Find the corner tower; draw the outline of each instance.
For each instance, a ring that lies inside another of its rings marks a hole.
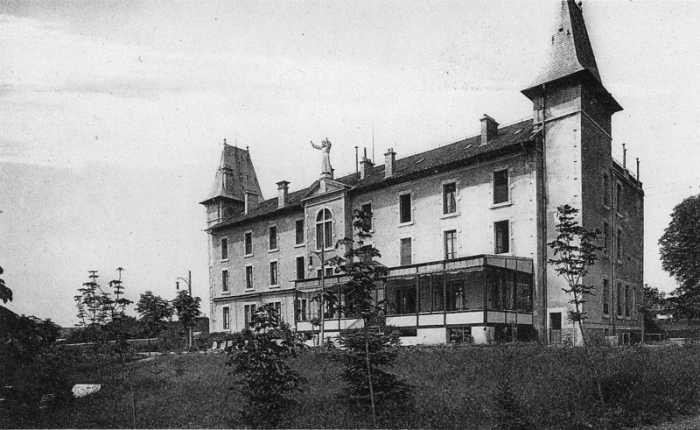
[[[256,203],[263,200],[261,191],[249,151],[228,145],[224,140],[224,143],[221,159],[212,188],[207,198],[199,203],[207,207],[207,219],[208,227],[229,217],[243,213],[246,207],[246,199],[254,199]]]
[[[537,289],[535,293],[536,325],[551,342],[552,330],[566,324],[570,298],[562,292],[563,280],[547,265],[548,251],[547,243],[554,239],[557,207],[566,204],[580,209],[580,221],[585,228],[603,230],[606,222],[614,222],[610,209],[603,204],[603,194],[610,191],[611,181],[604,178],[611,178],[613,162],[611,155],[612,132],[611,127],[611,116],[623,108],[604,87],[586,28],[581,5],[571,0],[561,0],[559,18],[553,33],[547,59],[538,76],[522,93],[533,102],[534,125],[540,140],[540,154],[537,173],[538,183],[538,224]],[[597,264],[587,280],[602,288],[603,273],[612,269]],[[605,324],[603,320],[598,316],[591,319],[591,324]]]

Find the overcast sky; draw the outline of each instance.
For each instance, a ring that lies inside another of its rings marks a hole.
[[[9,309],[70,325],[76,323],[73,297],[91,270],[99,270],[103,283],[115,277],[117,267],[124,267],[123,281],[132,300],[147,289],[170,300],[175,294],[175,280],[192,270],[194,293],[208,302],[207,236],[204,209],[199,204],[211,186],[224,139],[241,147],[249,146],[265,198],[276,197],[276,181],[289,180],[293,191],[308,186],[320,173],[320,154],[307,143],[328,137],[333,143],[331,158],[338,177],[354,171],[354,146],[367,147],[371,155],[373,128],[377,163],[382,164],[384,150],[393,146],[399,158],[477,134],[484,112],[504,125],[531,116],[532,103],[519,92],[537,75],[557,16],[558,1],[182,1],[0,1],[0,261],[15,298]],[[625,109],[613,117],[614,157],[622,159],[621,143],[627,143],[629,166],[639,157],[645,190],[645,282],[669,291],[676,285],[660,268],[657,244],[674,206],[688,196],[700,193],[699,95],[700,1],[596,1],[584,1],[584,14],[604,84]]]

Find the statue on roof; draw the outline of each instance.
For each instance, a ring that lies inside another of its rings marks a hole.
[[[333,178],[333,170],[330,161],[330,151],[332,144],[327,138],[322,141],[322,143],[320,146],[315,144],[311,140],[311,144],[314,149],[321,150],[323,155],[322,164],[322,176]]]

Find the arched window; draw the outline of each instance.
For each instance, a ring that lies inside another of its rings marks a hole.
[[[329,248],[333,246],[333,238],[332,215],[329,209],[324,209],[319,211],[316,218],[316,245],[317,249],[325,248]]]

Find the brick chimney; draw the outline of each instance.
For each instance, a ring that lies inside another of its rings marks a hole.
[[[282,208],[286,206],[287,202],[288,190],[290,182],[284,180],[277,183],[278,189],[278,208]]]
[[[396,161],[395,158],[396,153],[393,150],[393,148],[389,148],[385,154],[385,178],[391,177],[394,173]]]
[[[371,175],[373,171],[374,165],[370,159],[364,158],[363,158],[361,162],[360,171],[360,179],[364,179],[370,175]]]
[[[250,191],[244,191],[245,200],[244,211],[244,215],[248,214],[252,211],[257,208],[258,204],[258,200],[259,196],[255,193]]]
[[[481,146],[485,145],[494,138],[498,135],[498,123],[492,118],[485,114],[481,120]]]

